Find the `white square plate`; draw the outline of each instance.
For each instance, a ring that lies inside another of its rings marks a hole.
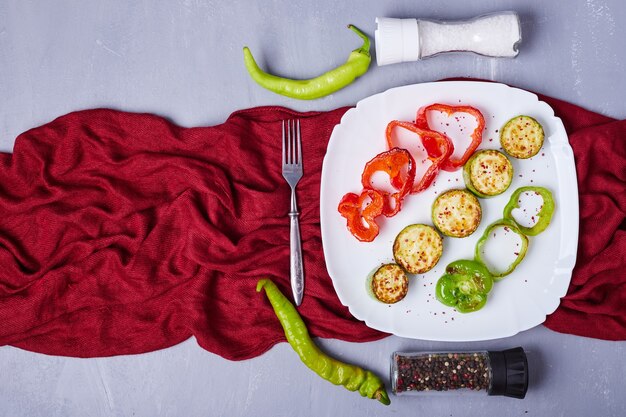
[[[542,323],[547,315],[555,311],[567,290],[576,258],[578,235],[578,193],[573,153],[561,120],[555,116],[551,107],[532,93],[497,83],[465,81],[451,81],[411,85],[392,89],[363,100],[345,114],[331,135],[322,169],[320,212],[324,254],[328,270],[339,298],[355,317],[365,322],[369,327],[404,337],[444,341],[463,341],[484,340],[510,336]],[[434,184],[423,192],[406,196],[400,213],[390,218],[378,218],[380,233],[372,243],[358,242],[348,231],[345,220],[337,211],[338,204],[344,194],[361,191],[361,176],[365,163],[386,149],[385,128],[392,119],[414,121],[418,108],[435,103],[474,106],[482,112],[486,122],[481,149],[499,149],[499,129],[511,118],[520,114],[532,116],[543,125],[546,137],[542,150],[535,157],[525,160],[510,158],[516,174],[507,192],[493,198],[480,200],[483,210],[483,218],[478,230],[467,238],[459,239],[445,237],[443,255],[435,267],[424,275],[410,275],[409,292],[403,300],[393,305],[382,304],[368,294],[366,282],[368,275],[381,264],[393,262],[392,245],[396,235],[405,226],[415,223],[431,224],[431,206],[437,195],[450,188],[464,188],[461,170],[454,172],[440,172]],[[550,227],[538,236],[531,237],[526,257],[511,274],[495,284],[485,307],[477,312],[462,314],[438,302],[435,297],[435,285],[448,263],[458,259],[472,259],[476,243],[488,225],[501,218],[504,207],[515,189],[526,185],[546,187],[552,191],[556,207]]]

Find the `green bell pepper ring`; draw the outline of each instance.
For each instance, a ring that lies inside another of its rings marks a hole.
[[[493,286],[493,278],[485,265],[474,260],[458,260],[449,264],[446,268],[446,273],[454,275],[464,275],[472,278],[477,290],[485,294],[489,293]]]
[[[548,189],[541,187],[526,186],[515,190],[506,206],[505,205],[503,216],[504,218],[515,222],[520,230],[527,236],[535,236],[544,231],[550,223],[555,209],[555,205],[553,197],[551,193]],[[538,213],[534,217],[538,218],[534,226],[530,227],[526,227],[519,224],[515,219],[512,213],[514,209],[519,208],[519,198],[522,193],[535,193],[541,196],[543,200],[542,205]]]
[[[498,281],[511,273],[524,258],[528,247],[528,237],[520,230],[515,222],[507,219],[501,219],[489,225],[477,243],[475,249],[475,260],[485,265],[495,280]],[[516,259],[510,264],[506,270],[499,272],[489,270],[486,263],[483,258],[483,247],[493,232],[496,228],[503,228],[507,231],[511,231],[521,237],[521,247],[514,252]]]
[[[347,27],[363,39],[363,46],[352,51],[344,64],[315,78],[303,80],[297,80],[280,77],[264,72],[257,64],[247,46],[243,48],[245,65],[252,78],[261,86],[276,93],[293,98],[308,100],[320,98],[331,94],[348,85],[368,70],[371,61],[370,48],[370,39],[352,24]]]
[[[446,273],[437,281],[435,293],[438,300],[443,304],[454,308],[461,313],[467,313],[479,310],[484,306],[487,300],[487,296],[493,286],[493,279],[489,271],[482,263],[472,260],[458,260],[449,264],[446,268]]]
[[[362,396],[377,400],[385,405],[390,405],[390,400],[383,383],[376,375],[355,365],[344,363],[328,356],[320,350],[311,338],[304,322],[294,306],[270,279],[262,279],[257,282],[256,292],[264,290],[284,330],[287,340],[305,365],[326,380],[336,385],[341,385],[351,391],[358,391]]]

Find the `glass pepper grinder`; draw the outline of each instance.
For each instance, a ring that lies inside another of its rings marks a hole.
[[[484,56],[513,58],[519,54],[518,48],[522,38],[520,20],[516,12],[506,11],[479,16],[469,20],[448,22],[423,19],[408,19],[376,18],[377,28],[375,32],[375,43],[378,66],[402,62],[413,61],[446,52],[473,52]]]
[[[490,395],[501,395],[521,399],[525,397],[528,386],[528,367],[526,355],[522,347],[500,351],[444,352],[428,352],[414,353],[393,352],[391,366],[391,383],[393,393],[397,395],[412,394],[435,393],[484,392]]]

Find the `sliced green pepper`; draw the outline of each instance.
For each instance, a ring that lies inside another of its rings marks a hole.
[[[443,304],[454,308],[461,313],[467,313],[479,310],[484,306],[487,300],[487,296],[493,286],[493,277],[486,267],[480,262],[473,260],[458,260],[449,264],[446,268],[446,273],[438,281],[436,287],[436,298]]]
[[[520,230],[515,222],[507,219],[501,219],[488,226],[481,238],[477,242],[475,250],[475,260],[485,265],[487,264],[483,259],[482,249],[485,244],[495,229],[499,228],[503,228],[507,231],[511,231],[521,237],[521,247],[515,252],[516,258],[514,262],[510,264],[508,268],[501,272],[489,271],[495,280],[498,281],[512,272],[524,258],[528,247],[528,237]]]
[[[351,52],[346,62],[340,66],[314,78],[303,80],[290,79],[276,76],[263,71],[257,64],[248,47],[244,47],[244,62],[251,77],[261,86],[278,94],[298,99],[311,100],[329,95],[348,85],[368,70],[371,61],[370,48],[370,39],[352,24],[347,27],[363,39],[363,45]]]
[[[544,231],[548,226],[550,224],[555,207],[554,199],[551,193],[548,189],[541,187],[526,186],[517,189],[512,195],[508,203],[504,209],[503,217],[516,223],[519,229],[527,236],[535,236]],[[541,196],[543,200],[543,202],[538,213],[534,217],[538,218],[534,226],[530,227],[524,227],[517,222],[512,214],[513,210],[519,207],[519,198],[522,193],[534,193]]]

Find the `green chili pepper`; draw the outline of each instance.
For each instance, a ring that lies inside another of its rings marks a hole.
[[[507,269],[501,272],[489,271],[495,280],[499,281],[505,276],[511,273],[524,258],[527,251],[528,243],[528,237],[520,230],[515,222],[507,219],[501,219],[489,225],[482,236],[478,241],[475,248],[475,260],[485,265],[483,258],[482,248],[496,228],[503,228],[507,231],[511,231],[521,237],[521,247],[515,250],[516,259]]]
[[[541,187],[526,186],[517,189],[512,195],[508,203],[504,209],[504,218],[515,222],[520,230],[527,236],[535,236],[544,231],[550,223],[554,212],[555,206],[554,200],[551,193],[548,189]],[[534,226],[530,227],[525,227],[519,224],[512,215],[513,210],[519,207],[519,198],[522,193],[536,193],[542,197],[543,201],[542,205],[538,213],[534,217],[538,217]]]
[[[456,308],[456,310],[462,313],[467,313],[479,310],[484,306],[487,300],[487,296],[493,286],[493,280],[492,276],[486,267],[481,263],[474,260],[458,260],[449,264],[446,268],[446,273],[438,281],[436,287],[436,298],[445,305]]]
[[[287,340],[299,356],[303,363],[324,379],[336,385],[341,385],[352,392],[358,390],[361,396],[376,399],[387,406],[391,403],[384,386],[383,382],[375,375],[371,371],[365,370],[357,366],[342,362],[328,356],[317,347],[311,338],[305,324],[294,306],[270,279],[260,279],[257,285],[257,292],[264,290],[284,330]]]
[[[295,80],[280,77],[264,72],[257,64],[247,46],[243,48],[245,65],[252,78],[261,86],[278,94],[298,99],[310,100],[326,96],[335,92],[351,83],[358,77],[364,74],[368,69],[371,61],[370,50],[370,41],[368,37],[353,25],[347,26],[363,39],[363,44],[360,48],[353,50],[344,64],[315,78],[304,80]]]

